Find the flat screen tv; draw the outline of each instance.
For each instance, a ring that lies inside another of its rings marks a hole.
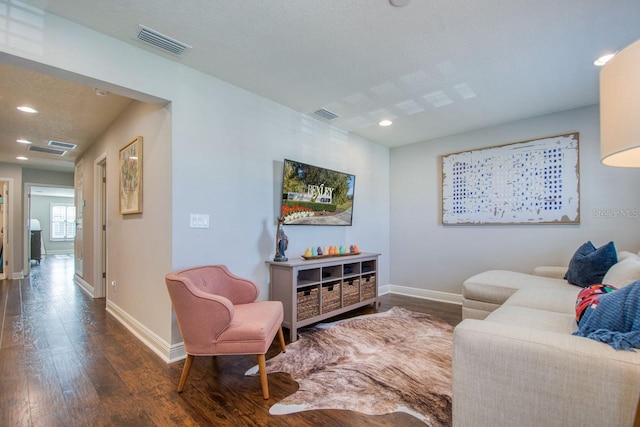
[[[281,215],[286,225],[311,225],[348,226],[352,225],[355,176],[347,173],[327,169],[291,160],[285,159],[283,167],[283,184],[281,210]]]

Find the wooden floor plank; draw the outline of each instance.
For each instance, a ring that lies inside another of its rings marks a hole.
[[[424,425],[415,418],[401,413],[379,416],[369,416],[352,411],[317,410],[272,417],[268,411],[273,404],[296,391],[299,385],[286,373],[269,374],[270,399],[263,400],[258,376],[246,377],[245,372],[257,363],[255,356],[196,357],[184,393],[177,393],[177,387],[184,361],[167,365],[117,321],[105,311],[105,299],[91,299],[73,283],[73,259],[47,256],[40,265],[32,264],[32,273],[28,279],[0,281],[0,316],[1,322],[0,357],[0,426],[219,426],[239,427],[250,426],[344,426],[363,427]],[[415,311],[428,313],[455,325],[461,320],[461,306],[396,295],[383,295],[379,307],[367,306],[330,320],[383,311],[397,305]],[[272,344],[266,358],[274,357],[280,350],[278,344]]]

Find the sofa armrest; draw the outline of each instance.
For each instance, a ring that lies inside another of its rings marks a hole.
[[[560,333],[524,328],[512,325],[471,319],[465,319],[454,329],[453,368],[453,425],[457,427],[512,426],[600,426],[605,425],[632,426],[640,391],[640,353],[613,350],[610,346],[585,338]]]
[[[569,267],[563,266],[540,266],[534,268],[533,273],[534,275],[546,277],[559,279],[563,279]]]

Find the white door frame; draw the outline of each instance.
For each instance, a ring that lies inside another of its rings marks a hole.
[[[4,229],[2,240],[3,253],[2,260],[3,264],[2,273],[0,273],[0,279],[12,278],[12,245],[9,236],[11,236],[14,231],[14,224],[13,215],[10,214],[10,210],[13,205],[13,178],[0,177],[0,187],[1,189],[0,194],[3,198],[3,225]]]
[[[105,151],[94,161],[94,207],[93,220],[94,224],[93,229],[93,260],[94,282],[94,298],[101,298],[106,297],[107,285],[107,264],[108,254],[106,242],[107,238],[107,231],[103,229],[107,223],[107,208],[106,183],[103,183],[103,176],[106,181],[107,161],[107,155]]]

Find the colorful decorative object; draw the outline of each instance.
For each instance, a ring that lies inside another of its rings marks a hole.
[[[613,286],[605,284],[594,284],[583,289],[578,295],[576,303],[576,322],[579,323],[585,312],[590,307],[595,308],[598,303],[598,299],[603,295],[617,290],[617,288]]]
[[[307,260],[311,259],[332,257],[341,256],[356,255],[361,254],[357,245],[334,245],[332,246],[325,246],[324,248],[321,246],[314,246],[306,248],[302,257]]]

